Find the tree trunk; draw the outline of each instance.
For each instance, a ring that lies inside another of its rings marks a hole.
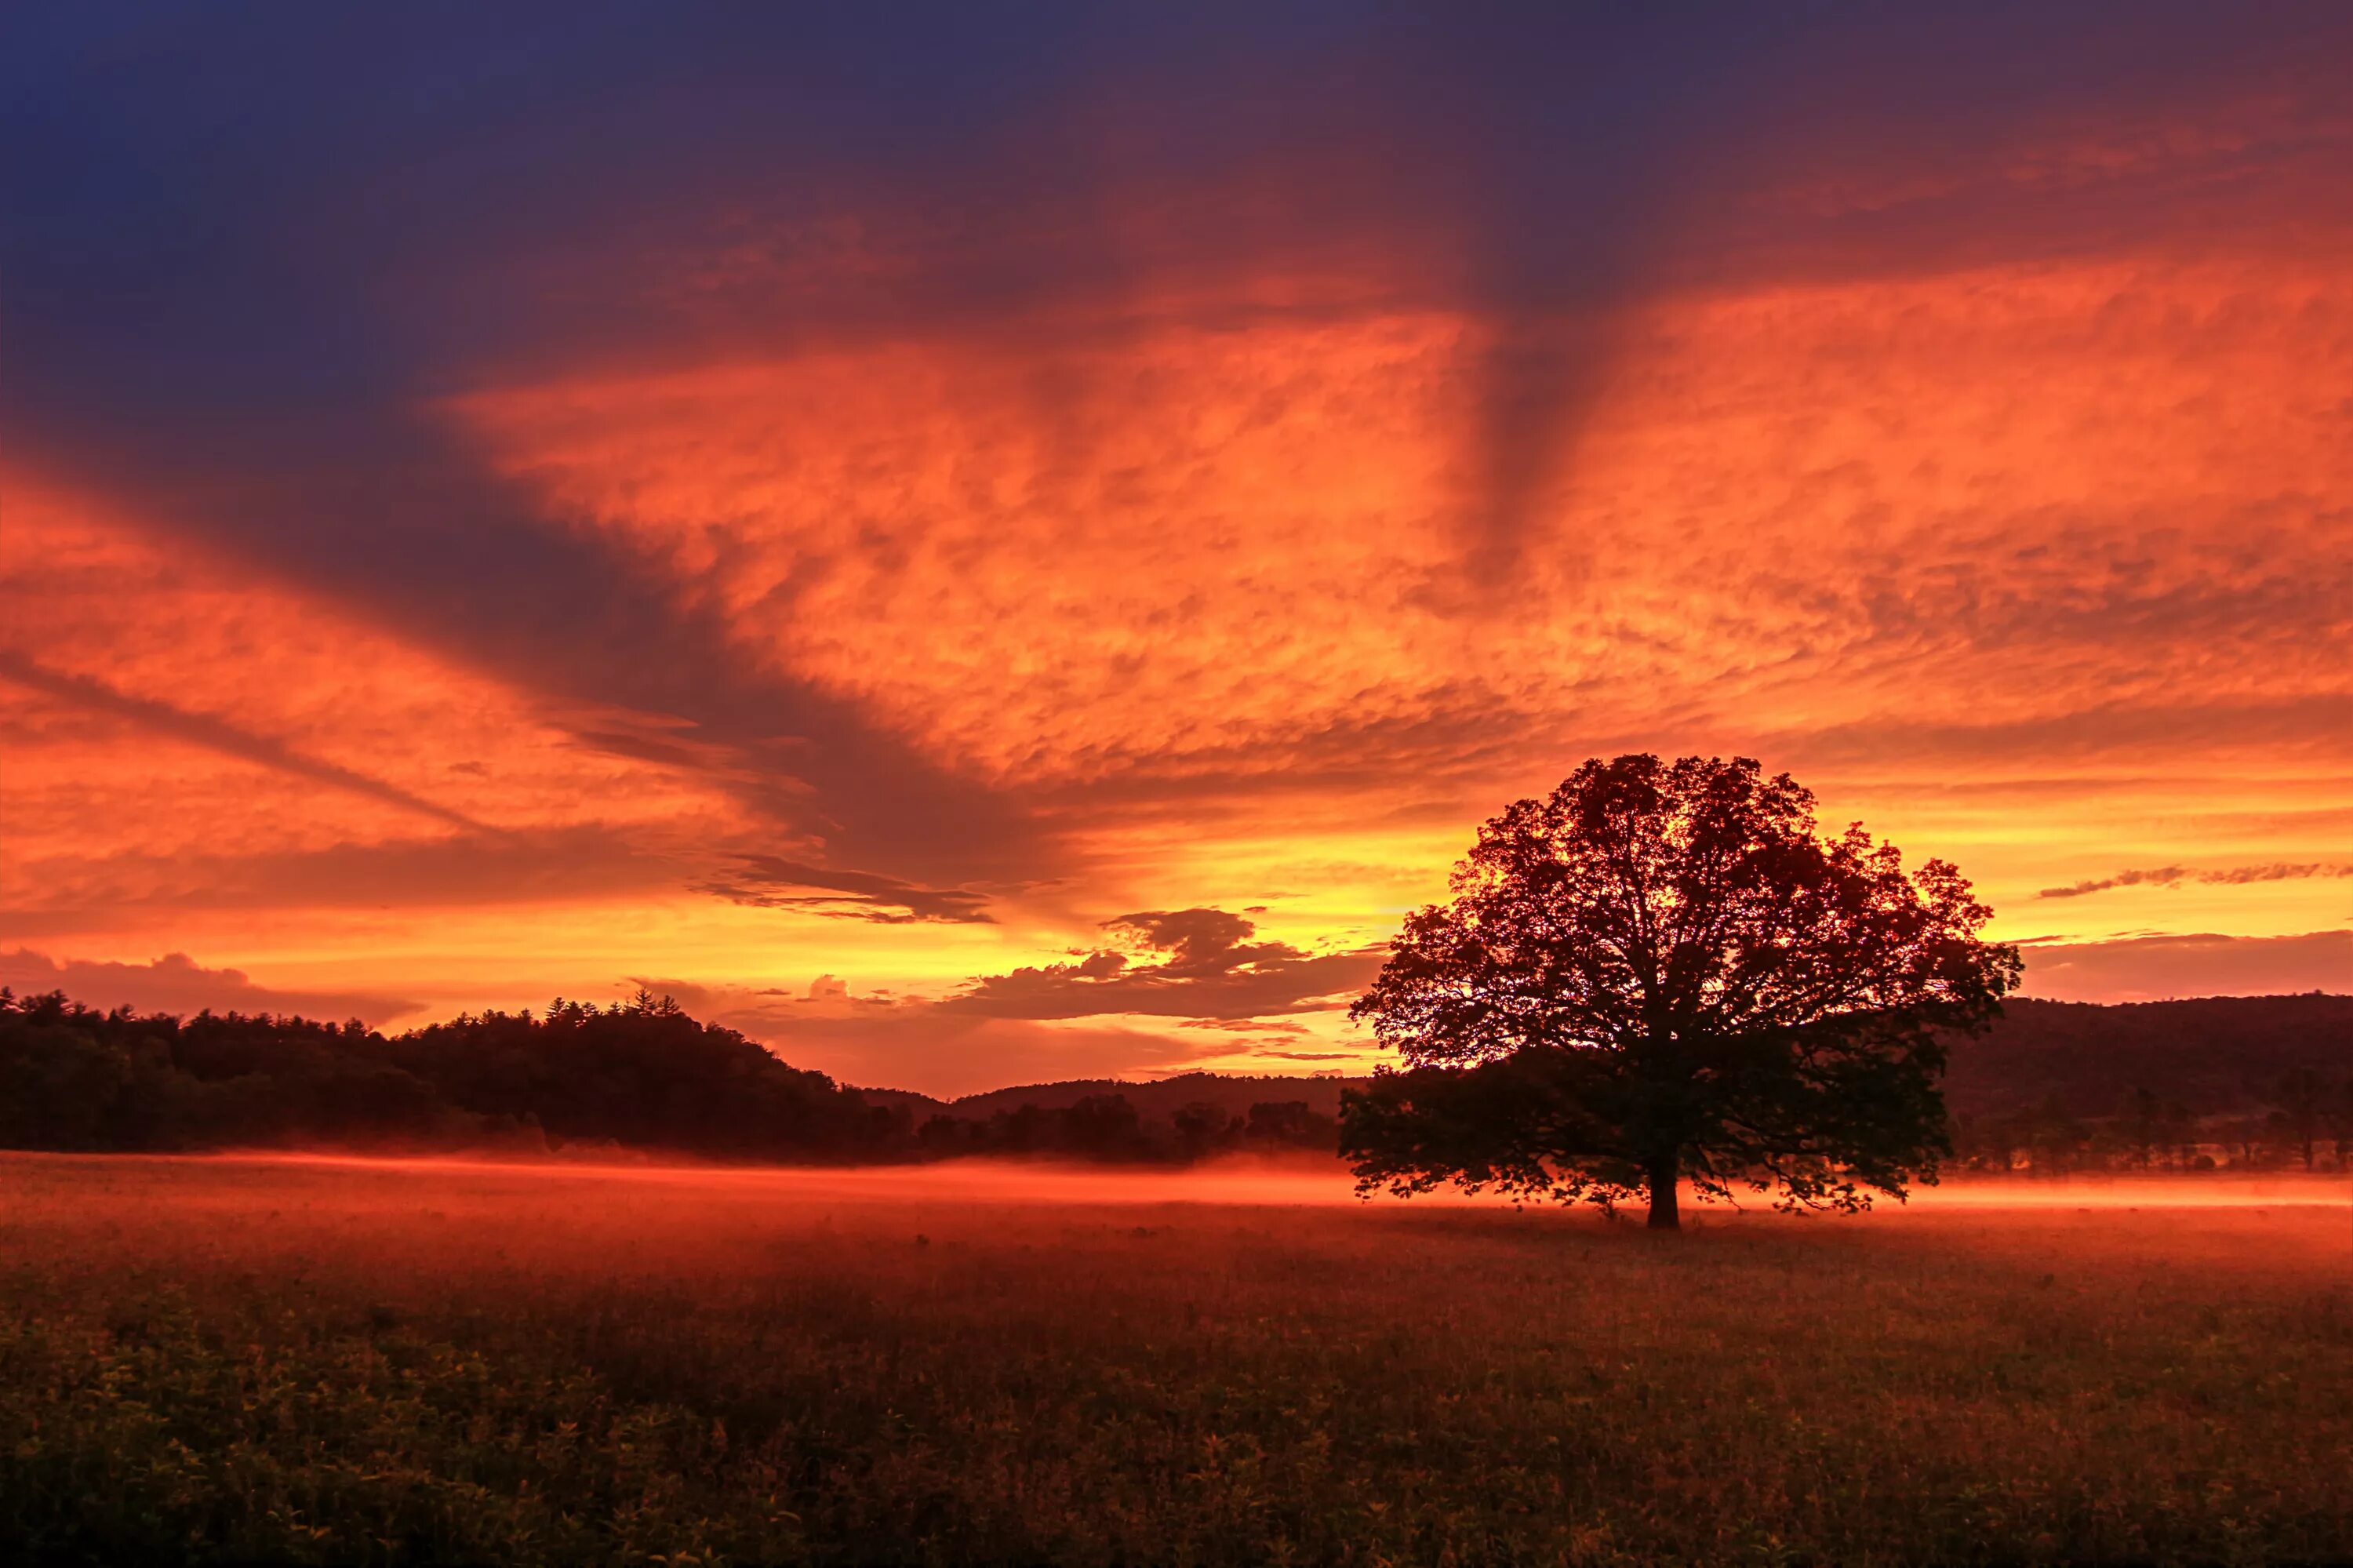
[[[1648,1229],[1679,1230],[1678,1191],[1679,1160],[1676,1153],[1671,1152],[1650,1160],[1648,1174],[1649,1202]]]

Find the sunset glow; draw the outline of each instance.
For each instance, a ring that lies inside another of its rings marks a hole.
[[[2002,77],[1935,22],[1750,23],[1700,40],[1629,21],[1558,78],[1500,35],[1293,19],[1245,46],[1144,21],[1060,38],[839,32],[714,48],[696,72],[618,25],[483,34],[477,51],[311,37],[309,20],[60,21],[0,70],[42,140],[0,250],[0,983],[144,1007],[291,1010],[383,1025],[651,988],[844,1080],[947,1093],[1103,1074],[1359,1071],[1379,1054],[1342,1011],[1488,815],[1599,754],[1746,754],[1814,789],[1824,818],[1959,863],[2028,957],[2027,994],[2092,1001],[2353,988],[2353,117],[2342,89],[2353,16],[2247,37],[2225,14],[2152,9],[2116,26],[2020,18],[1972,37],[2038,69]]]

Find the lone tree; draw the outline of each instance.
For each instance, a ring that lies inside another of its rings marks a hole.
[[[1836,838],[1817,837],[1811,795],[1786,775],[1765,779],[1756,761],[1632,755],[1588,762],[1547,798],[1520,800],[1482,827],[1477,845],[1452,874],[1453,902],[1409,916],[1380,976],[1351,1012],[1409,1064],[1344,1097],[1342,1144],[1365,1190],[1424,1192],[1446,1181],[1604,1208],[1646,1192],[1651,1228],[1676,1228],[1679,1179],[1705,1199],[1728,1198],[1735,1183],[1776,1194],[1776,1207],[1865,1208],[1873,1189],[1902,1199],[1907,1181],[1935,1181],[1937,1157],[1949,1152],[1937,1080],[1945,1062],[1937,1032],[1981,1030],[2021,972],[2018,951],[1978,938],[1990,914],[1951,864],[1933,859],[1907,876],[1894,846],[1875,844],[1859,824]]]

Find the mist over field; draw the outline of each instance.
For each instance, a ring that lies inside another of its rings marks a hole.
[[[1710,1212],[1679,1242],[1591,1216],[1466,1202],[1356,1202],[1341,1175],[1246,1170],[1124,1175],[1001,1164],[792,1172],[312,1158],[107,1159],[0,1155],[5,1423],[22,1436],[0,1456],[0,1536],[16,1556],[173,1557],[195,1543],[230,1559],[629,1561],[683,1552],[734,1561],[1869,1561],[2333,1559],[2353,1549],[2338,1481],[2352,1460],[2353,1217],[2335,1184],[2126,1181],[1940,1191],[1858,1222]]]
[[[934,1203],[954,1210],[1008,1205],[1191,1204],[1389,1210],[1400,1207],[1528,1210],[1525,1197],[1442,1188],[1404,1199],[1364,1186],[1339,1161],[1240,1156],[1181,1170],[1121,1170],[1062,1160],[971,1160],[911,1166],[801,1168],[671,1163],[644,1156],[615,1162],[605,1157],[393,1155],[327,1146],[187,1155],[84,1157],[82,1167],[101,1182],[116,1166],[197,1172],[217,1166],[231,1181],[225,1193],[262,1190],[271,1170],[339,1171],[392,1181],[438,1179],[480,1184],[485,1192],[527,1192],[535,1180],[559,1192],[565,1183],[636,1189],[685,1204],[714,1201],[770,1203],[799,1213],[815,1204],[871,1205]],[[2353,1191],[2339,1175],[2281,1171],[2182,1178],[2141,1172],[2099,1172],[2035,1180],[1958,1176],[1878,1205],[1879,1217],[1956,1210],[2127,1210],[2321,1208],[2353,1213]],[[1697,1223],[1756,1219],[1774,1213],[1767,1202],[1701,1210]],[[1799,1216],[1795,1223],[1834,1224],[1822,1216]],[[50,1157],[59,1169],[72,1170],[72,1157]]]

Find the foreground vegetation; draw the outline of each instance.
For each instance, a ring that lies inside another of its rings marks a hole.
[[[2322,1559],[2353,1555],[2341,1478],[2353,1471],[2353,1305],[2344,1213],[2309,1207],[1925,1212],[1828,1223],[1708,1212],[1677,1242],[1587,1217],[1459,1206],[1198,1203],[1186,1177],[1041,1178],[1035,1194],[959,1171],[696,1174],[9,1156],[0,1163],[0,1550],[7,1561],[252,1558],[310,1561],[1817,1562]]]

